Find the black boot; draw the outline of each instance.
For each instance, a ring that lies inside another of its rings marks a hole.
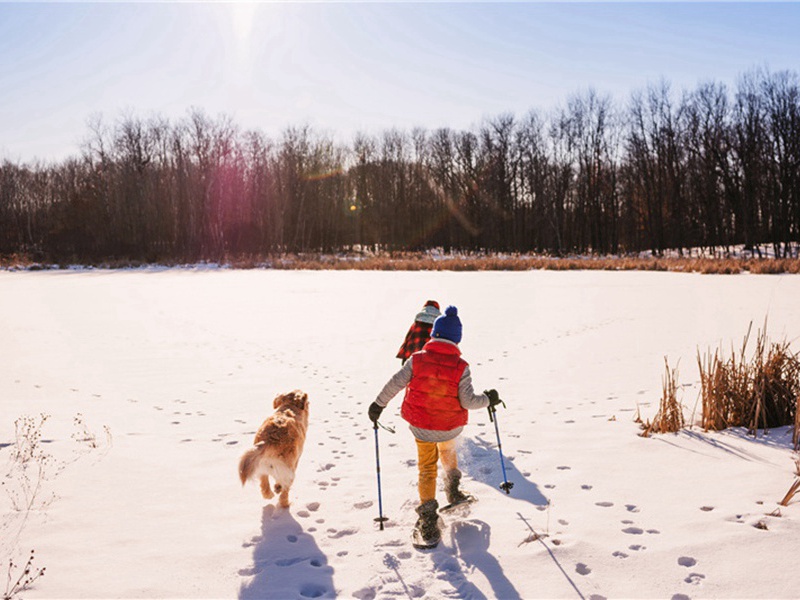
[[[469,501],[472,497],[467,494],[463,493],[459,488],[461,473],[459,469],[454,469],[445,473],[445,492],[447,499],[449,505],[457,504]]]
[[[434,499],[421,504],[415,509],[419,516],[415,525],[413,537],[413,545],[418,548],[431,548],[436,546],[440,540],[441,534],[439,525],[438,506],[438,502]]]

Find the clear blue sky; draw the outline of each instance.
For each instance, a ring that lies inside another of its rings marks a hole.
[[[0,157],[14,161],[55,160],[79,153],[89,117],[99,113],[111,123],[126,111],[145,118],[155,114],[178,120],[194,106],[213,116],[225,113],[243,128],[257,128],[274,137],[289,125],[309,124],[347,141],[357,130],[372,133],[391,128],[470,128],[484,118],[508,112],[521,116],[532,108],[548,111],[565,102],[569,95],[592,87],[624,103],[633,91],[664,78],[677,90],[694,88],[700,81],[715,80],[734,86],[737,76],[755,67],[800,71],[800,3],[352,3],[348,2],[198,3],[0,3]]]

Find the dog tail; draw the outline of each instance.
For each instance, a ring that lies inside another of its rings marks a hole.
[[[244,485],[248,479],[252,477],[256,468],[264,447],[263,443],[258,443],[246,451],[242,456],[239,463],[239,475],[242,485]]]

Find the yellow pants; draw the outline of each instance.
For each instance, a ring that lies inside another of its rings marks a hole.
[[[455,439],[444,442],[424,442],[417,439],[416,441],[418,452],[418,469],[419,473],[418,486],[419,495],[421,503],[435,499],[437,478],[437,464],[440,458],[446,473],[458,468]]]

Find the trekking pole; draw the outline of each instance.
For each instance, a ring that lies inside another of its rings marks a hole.
[[[374,423],[375,446],[376,460],[377,484],[378,490],[379,516],[373,520],[379,523],[379,527],[382,532],[384,529],[384,522],[388,520],[388,518],[383,516],[381,487],[380,468],[378,433],[379,424],[376,419]],[[394,433],[393,429],[380,425],[382,427],[388,431]]]
[[[500,489],[509,494],[515,483],[508,481],[503,456],[498,424],[496,417],[496,408],[493,406],[489,406],[488,408],[490,421],[494,423],[498,446],[498,448],[503,476],[503,483],[499,484]],[[502,406],[505,406],[504,402]]]

